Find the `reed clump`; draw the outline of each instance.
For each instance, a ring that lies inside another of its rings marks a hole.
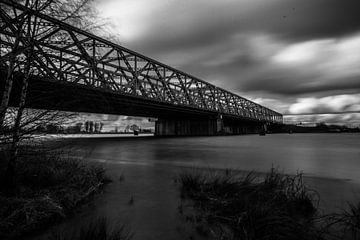
[[[6,188],[1,186],[0,199],[0,239],[14,238],[41,230],[69,215],[76,207],[88,199],[105,183],[109,181],[105,174],[105,170],[101,166],[85,164],[79,160],[72,158],[66,152],[50,150],[45,148],[30,146],[23,146],[18,154],[15,174],[15,183],[10,193]],[[0,177],[5,172],[0,169]]]
[[[264,176],[251,172],[246,174],[233,171],[217,171],[213,170],[184,172],[178,176],[182,200],[181,212],[186,215],[185,219],[195,224],[195,228],[200,235],[204,235],[208,238],[219,239],[273,240],[307,240],[324,239],[325,233],[316,220],[318,213],[317,207],[318,197],[316,192],[307,188],[303,181],[303,177],[300,173],[294,176],[287,175],[280,173],[274,168]],[[183,205],[190,207],[192,211],[184,211]]]
[[[133,238],[133,233],[124,225],[118,226],[114,229],[109,226],[109,223],[106,218],[100,218],[83,227],[79,231],[75,231],[70,234],[66,235],[62,233],[53,233],[47,240],[129,240]]]

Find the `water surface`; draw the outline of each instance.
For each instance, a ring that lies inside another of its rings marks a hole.
[[[301,170],[307,175],[330,178],[347,179],[360,183],[360,134],[274,134],[263,136],[254,135],[238,136],[204,137],[166,138],[112,139],[104,139],[78,140],[80,145],[91,148],[91,154],[88,159],[118,164],[146,165],[153,166],[159,165],[209,167],[220,168],[232,168],[244,170],[268,171],[273,166],[281,169],[288,173],[295,173]]]
[[[335,211],[344,206],[345,201],[355,201],[360,198],[359,192],[360,176],[360,134],[275,134],[263,136],[254,135],[207,137],[159,138],[121,138],[75,139],[71,141],[74,151],[85,152],[84,160],[91,162],[102,162],[114,181],[106,187],[103,193],[95,197],[94,201],[84,207],[71,219],[55,228],[70,231],[79,227],[98,217],[106,216],[113,224],[125,223],[135,232],[134,239],[172,239],[176,240],[187,239],[195,233],[185,224],[177,209],[180,203],[178,187],[173,178],[180,172],[189,167],[232,168],[242,170],[253,170],[266,173],[271,167],[277,167],[287,173],[291,174],[301,171],[307,176],[305,181],[321,195],[320,207],[326,211]],[[124,175],[125,181],[118,181],[120,175]],[[129,204],[130,199],[134,199],[134,204]]]

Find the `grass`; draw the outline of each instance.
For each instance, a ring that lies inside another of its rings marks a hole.
[[[93,222],[92,222],[85,227],[81,228],[79,232],[74,231],[71,235],[65,236],[60,233],[53,233],[49,238],[49,240],[128,240],[132,239],[133,235],[124,225],[116,228],[116,230],[110,229],[108,222],[105,218],[100,218]]]
[[[350,239],[360,239],[360,201],[358,204],[354,204],[350,203],[346,204],[348,205],[347,209],[343,209],[341,213],[339,214],[335,214],[331,217],[332,221],[331,223],[338,229],[342,232],[342,236],[345,238]]]
[[[71,214],[76,207],[86,201],[105,183],[109,181],[105,174],[104,169],[98,165],[86,165],[80,161],[69,157],[68,154],[60,151],[48,151],[47,149],[33,146],[23,146],[20,151],[17,159],[16,172],[16,185],[10,195],[4,193],[0,193],[0,239],[20,237],[19,236],[41,230]]]
[[[349,210],[344,210],[343,215],[342,213],[344,221],[346,230],[349,232],[350,232],[354,239],[360,239],[360,202],[356,205],[349,203]]]
[[[210,239],[233,239],[256,240],[311,240],[334,239],[360,239],[360,204],[356,205],[349,204],[349,210],[345,210],[340,214],[333,214],[322,216],[318,210],[319,195],[314,191],[307,188],[303,181],[302,173],[292,176],[280,173],[274,169],[264,176],[251,172],[246,174],[233,171],[197,170],[181,173],[175,182],[179,182],[182,202],[178,209],[180,213],[185,216],[185,220],[193,224],[198,234]]]

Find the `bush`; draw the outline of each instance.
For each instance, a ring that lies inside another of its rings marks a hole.
[[[133,234],[123,225],[119,227],[114,230],[111,230],[108,225],[109,225],[105,218],[100,218],[93,222],[88,225],[88,226],[81,228],[79,232],[73,232],[70,236],[65,236],[60,233],[53,233],[49,238],[49,240],[129,240],[132,238]]]
[[[30,146],[21,146],[16,163],[15,179],[16,185],[11,195],[0,194],[0,238],[13,237],[45,228],[51,224],[58,221],[74,210],[75,207],[85,201],[105,183],[109,181],[103,168],[97,165],[87,165],[76,159],[70,157],[67,152],[50,150],[46,148]]]
[[[178,178],[181,184],[181,195],[183,199],[188,199],[192,200],[195,211],[195,217],[186,218],[197,225],[198,230],[200,225],[202,230],[202,235],[212,233],[213,237],[218,239],[279,240],[291,240],[322,239],[321,232],[316,229],[313,219],[317,211],[316,201],[318,195],[313,191],[307,189],[303,182],[301,173],[295,176],[283,175],[273,169],[265,177],[261,177],[252,172],[247,174],[242,174],[228,171],[224,172],[214,171],[186,173],[180,174]]]
[[[360,239],[360,202],[357,204],[348,203],[347,209],[343,209],[339,214],[333,214],[329,216],[330,220],[328,221],[330,225],[334,228],[338,230],[341,234],[338,234],[334,233],[331,235],[336,236],[340,239],[352,239],[356,240]]]

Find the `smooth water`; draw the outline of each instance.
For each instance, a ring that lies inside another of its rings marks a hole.
[[[79,140],[82,145],[91,148],[91,153],[88,159],[117,164],[143,165],[152,166],[162,165],[225,168],[231,168],[243,170],[268,171],[272,166],[288,173],[295,173],[302,170],[306,175],[330,178],[347,179],[360,183],[360,134],[274,134],[263,136],[253,135],[209,137],[165,138],[112,139],[105,139]]]
[[[222,168],[229,168],[241,170],[253,170],[261,172],[266,172],[275,167],[287,173],[292,174],[301,171],[307,176],[305,180],[309,185],[318,191],[321,197],[320,206],[327,211],[335,211],[347,201],[355,201],[360,199],[360,138],[360,134],[275,134],[263,136],[253,135],[208,137],[160,138],[147,137],[143,138],[110,138],[76,139],[71,141],[74,151],[85,152],[84,161],[102,162],[114,181],[107,186],[102,194],[96,196],[90,205],[84,206],[73,218],[53,229],[67,232],[80,227],[99,217],[106,217],[113,225],[126,223],[135,234],[133,239],[187,239],[195,233],[184,222],[178,211],[180,202],[178,186],[174,181],[176,175],[187,167]],[[119,175],[124,175],[124,181],[119,181]],[[134,200],[134,204],[129,204],[130,199]]]

